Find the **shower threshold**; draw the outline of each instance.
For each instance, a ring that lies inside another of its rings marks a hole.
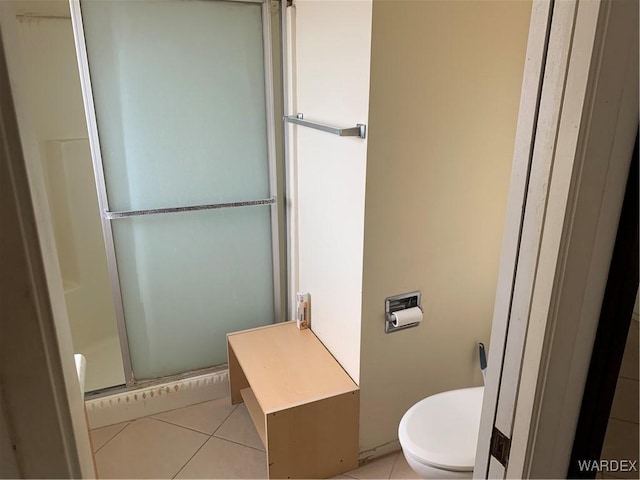
[[[228,369],[227,364],[188,372],[180,374],[146,381],[140,381],[130,386],[123,385],[90,392],[84,395],[90,429],[92,429],[127,421],[223,397],[229,395]]]

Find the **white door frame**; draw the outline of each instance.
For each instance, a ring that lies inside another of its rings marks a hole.
[[[507,219],[494,316],[489,369],[474,474],[474,478],[562,478],[566,475],[611,256],[638,122],[638,3],[632,0],[576,0],[534,1]],[[512,441],[506,469],[489,451],[494,426]],[[541,23],[545,6],[551,8],[548,39]],[[546,50],[542,77],[538,72],[541,47]],[[535,130],[529,130],[534,105],[538,109]],[[537,79],[541,94],[537,106],[533,92]],[[521,231],[518,248],[514,232]]]
[[[18,225],[3,215],[1,221],[2,235],[13,238],[3,250],[2,273],[6,276],[4,255],[12,257],[24,256],[27,267],[24,272],[11,272],[10,286],[17,291],[2,291],[14,300],[3,304],[2,316],[7,315],[0,324],[0,334],[5,342],[25,346],[19,355],[4,356],[0,369],[2,380],[2,413],[7,423],[5,433],[12,443],[19,473],[26,478],[59,476],[73,478],[95,478],[96,474],[84,406],[84,400],[77,375],[72,341],[51,220],[47,202],[41,193],[45,191],[38,146],[29,122],[24,86],[21,81],[22,59],[19,55],[19,38],[15,22],[18,2],[0,1],[0,23],[6,68],[0,65],[0,90],[2,97],[0,104],[0,151],[5,185],[11,186],[2,192],[3,204],[10,205],[6,210],[17,212]],[[13,102],[5,101],[10,95]],[[61,449],[64,455],[57,455]]]

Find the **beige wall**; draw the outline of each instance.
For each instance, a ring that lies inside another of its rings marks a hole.
[[[303,127],[291,127],[297,136],[295,167],[297,171],[298,241],[298,290],[311,292],[311,328],[357,383],[359,379],[363,241],[367,141],[354,137],[340,137]],[[331,125],[345,127],[367,122],[369,94],[369,68],[371,33],[371,0],[337,1],[297,0],[295,4],[296,31],[295,44],[296,101],[298,110],[308,119]]]
[[[408,407],[425,396],[450,389],[482,384],[477,357],[477,342],[489,342],[494,299],[531,4],[524,1],[373,1],[369,134],[366,180],[361,351],[361,450],[371,449],[396,440],[399,420]],[[420,327],[388,335],[384,334],[384,300],[387,296],[421,289],[423,295],[424,321]]]

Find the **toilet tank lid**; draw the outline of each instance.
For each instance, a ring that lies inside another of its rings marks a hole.
[[[475,387],[443,392],[426,398],[412,406],[404,415],[399,425],[399,439],[402,447],[415,457],[432,466],[444,469],[463,471],[472,471],[474,467],[484,387]]]

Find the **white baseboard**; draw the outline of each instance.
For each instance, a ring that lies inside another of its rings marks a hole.
[[[127,421],[223,397],[229,394],[228,370],[223,370],[146,387],[86,401],[86,405],[89,427],[92,429]]]
[[[394,441],[390,442],[359,453],[359,463],[362,464],[366,463],[372,460],[397,451],[401,450],[401,446],[399,440]]]

